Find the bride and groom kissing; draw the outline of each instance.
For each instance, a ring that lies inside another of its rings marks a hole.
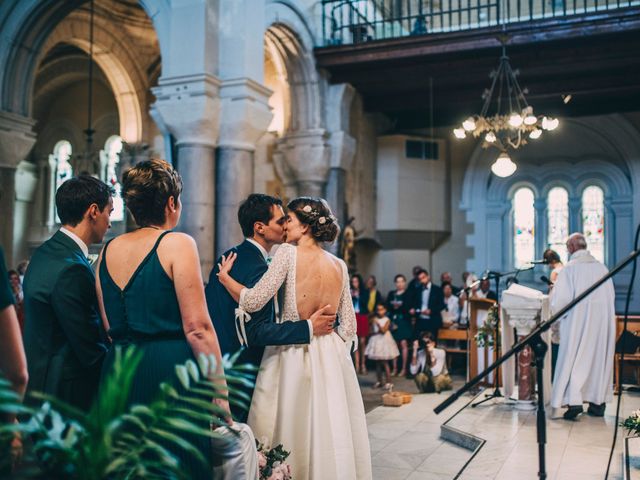
[[[356,323],[349,287],[349,275],[345,263],[323,249],[322,244],[335,241],[340,229],[326,201],[318,198],[300,197],[289,202],[286,215],[280,199],[261,194],[252,194],[239,206],[238,219],[246,240],[222,255],[212,272],[205,291],[209,310],[223,354],[232,354],[242,348],[239,363],[251,363],[260,367],[254,390],[246,392],[252,399],[248,415],[231,407],[233,415],[239,421],[246,421],[258,439],[266,438],[272,445],[281,444],[292,453],[288,460],[296,479],[370,479],[372,475],[369,443],[362,397],[350,355],[350,348],[355,337]],[[270,249],[279,244],[273,259],[269,257]]]

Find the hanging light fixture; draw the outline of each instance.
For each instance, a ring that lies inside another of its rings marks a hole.
[[[502,178],[511,176],[516,170],[517,166],[511,159],[506,151],[503,151],[498,157],[491,167],[492,172],[497,176]]]
[[[97,172],[97,166],[99,163],[97,156],[93,150],[93,136],[95,132],[92,126],[92,119],[93,81],[93,64],[94,42],[94,0],[90,0],[90,14],[89,37],[89,55],[88,78],[88,96],[87,119],[87,128],[83,131],[86,140],[85,151],[79,156],[77,169],[79,173],[94,174]]]
[[[559,125],[559,119],[534,114],[533,107],[529,105],[517,79],[519,72],[512,69],[506,51],[506,43],[508,39],[504,22],[500,39],[502,46],[502,52],[497,69],[490,74],[492,81],[490,88],[484,92],[482,96],[484,103],[480,114],[467,117],[460,126],[453,130],[454,136],[458,139],[463,139],[470,135],[483,138],[482,148],[494,147],[501,152],[498,158],[491,168],[494,173],[499,176],[508,176],[514,173],[517,168],[507,153],[510,150],[516,150],[527,143],[528,139],[538,139],[544,131],[555,130]],[[506,175],[500,175],[497,171],[501,172]]]

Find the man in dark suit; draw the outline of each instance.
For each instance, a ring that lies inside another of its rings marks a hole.
[[[88,245],[101,242],[110,226],[110,214],[113,209],[113,189],[98,179],[85,175],[65,181],[56,192],[56,209],[62,225],[59,231],[36,250],[31,260],[24,279],[24,297],[25,317],[24,340],[29,376],[28,391],[37,391],[52,395],[81,409],[88,410],[97,391],[102,361],[107,348],[103,338],[95,287],[94,273],[88,260]]]
[[[437,339],[438,331],[442,326],[442,319],[441,312],[446,306],[442,289],[436,285],[432,283],[429,273],[424,268],[418,272],[417,276],[421,289],[415,307],[417,317],[416,326],[416,332],[419,336],[420,332],[428,331],[433,334],[434,339]]]
[[[335,315],[326,315],[323,308],[314,313],[308,321],[288,322],[276,323],[275,304],[273,298],[258,312],[252,313],[250,322],[235,318],[235,310],[238,304],[219,281],[217,276],[219,259],[210,275],[208,284],[205,290],[209,312],[217,334],[222,354],[232,354],[245,347],[239,358],[239,363],[251,363],[259,367],[265,345],[278,345],[309,344],[312,336],[332,333]],[[283,243],[286,238],[286,229],[287,217],[283,210],[281,200],[267,195],[259,194],[252,194],[239,206],[238,217],[245,239],[242,243],[224,253],[225,258],[233,252],[238,254],[230,273],[235,280],[249,288],[253,287],[268,269],[268,253],[274,245]],[[231,404],[232,415],[238,420],[245,421],[248,413]],[[246,388],[245,392],[252,397],[253,388]]]
[[[493,300],[497,302],[498,298],[496,292],[490,289],[490,280],[485,278],[481,280],[480,287],[480,291],[478,292],[479,296],[488,299]]]

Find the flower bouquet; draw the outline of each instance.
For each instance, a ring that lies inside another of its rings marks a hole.
[[[259,480],[292,480],[291,466],[284,462],[291,452],[284,450],[282,443],[275,447],[270,448],[263,443],[256,440],[258,455]]]
[[[639,436],[640,432],[640,410],[636,410],[631,413],[631,415],[624,420],[620,425],[626,430],[629,435],[635,436]]]
[[[474,338],[479,348],[494,347],[499,346],[500,340],[497,335],[497,331],[499,319],[499,309],[497,305],[493,305],[487,312],[487,316],[482,326],[479,327],[477,333]]]

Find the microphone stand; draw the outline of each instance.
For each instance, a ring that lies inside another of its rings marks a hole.
[[[600,286],[617,274],[640,255],[640,250],[633,250],[630,255],[612,270],[597,281],[549,319],[541,323],[528,335],[518,342],[505,354],[434,408],[434,413],[439,414],[506,361],[521,351],[527,346],[531,346],[536,356],[536,377],[538,393],[537,404],[537,419],[536,423],[539,467],[538,478],[542,480],[547,479],[545,457],[546,431],[546,419],[544,403],[543,380],[544,355],[549,348],[540,335],[548,330],[553,324],[565,315]]]
[[[521,268],[508,272],[489,272],[481,279],[489,279],[494,278],[496,287],[496,296],[497,298],[496,305],[498,309],[496,326],[494,339],[494,343],[497,357],[501,357],[501,350],[500,325],[501,321],[500,314],[500,284],[501,278],[515,274],[515,278],[522,271],[533,269],[534,265],[529,266],[531,267]],[[494,390],[492,393],[485,395],[484,399],[472,404],[471,407],[474,408],[482,404],[495,398],[503,398],[500,388],[499,375],[497,370],[494,376]]]

